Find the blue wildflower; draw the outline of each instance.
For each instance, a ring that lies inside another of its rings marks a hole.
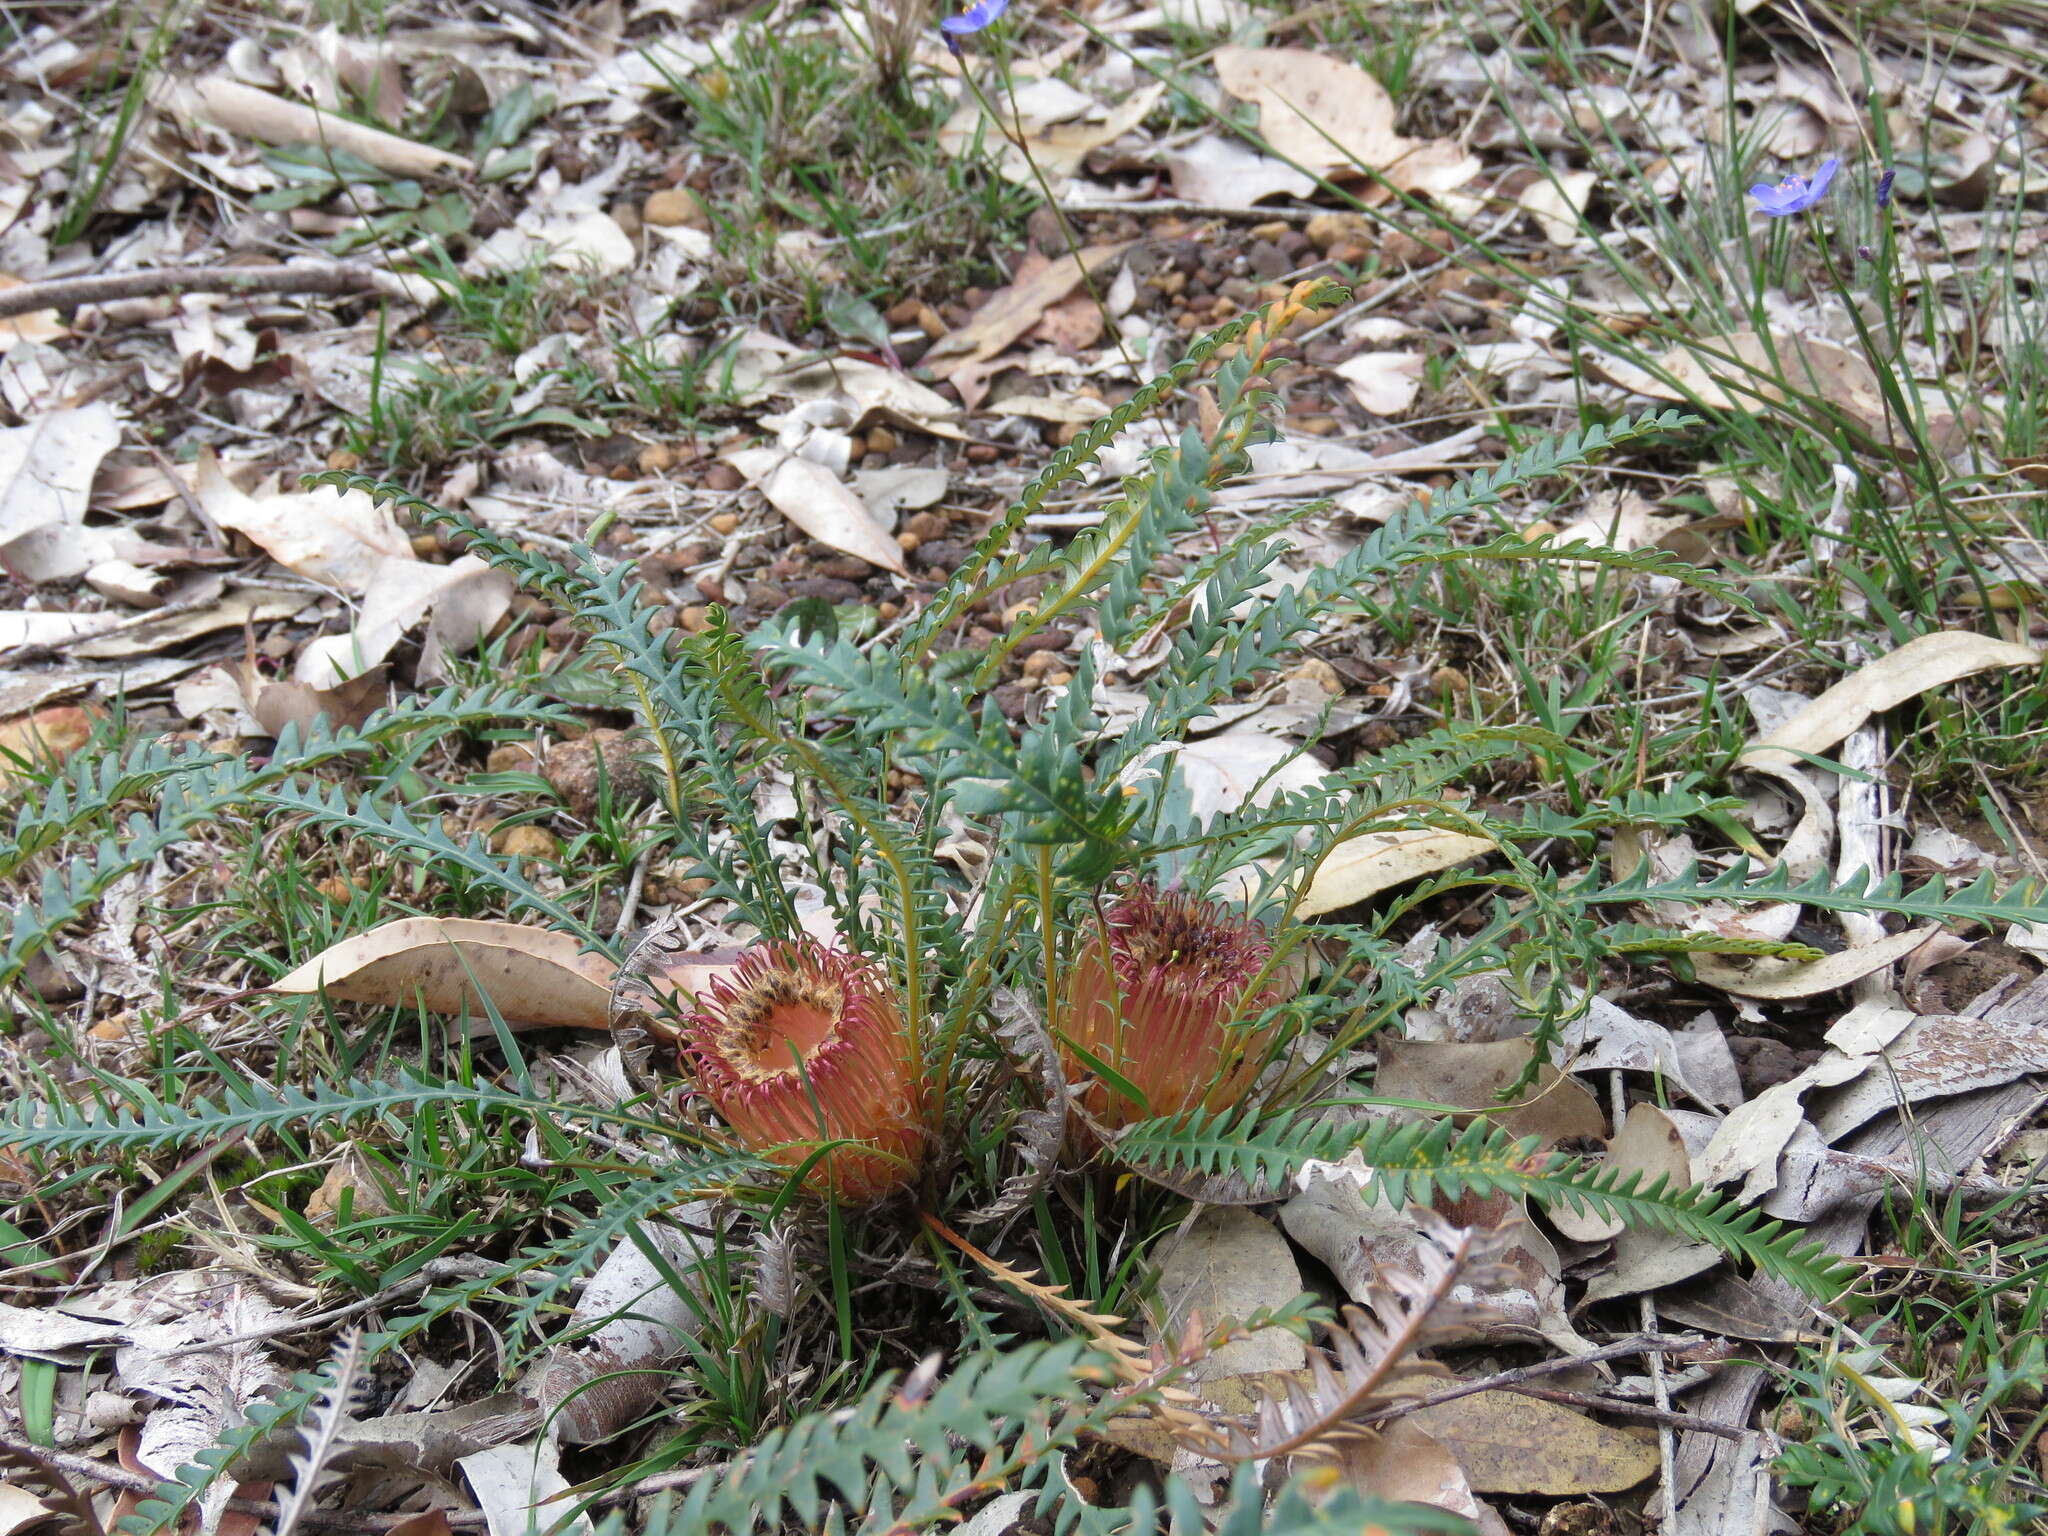
[[[1773,217],[1787,216],[1808,210],[1823,198],[1840,163],[1838,158],[1829,157],[1810,180],[1797,174],[1788,176],[1776,186],[1760,184],[1750,188],[1750,195],[1757,199],[1763,213]]]
[[[1895,168],[1887,168],[1880,176],[1876,189],[1876,206],[1880,209],[1887,208],[1891,199],[1896,170]]]
[[[948,48],[957,56],[961,51],[958,39],[961,35],[982,31],[1003,14],[1010,0],[977,0],[963,15],[943,17],[940,24]]]

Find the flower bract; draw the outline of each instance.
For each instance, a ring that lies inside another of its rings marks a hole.
[[[785,1168],[800,1165],[822,1142],[839,1141],[807,1174],[805,1188],[850,1204],[866,1203],[904,1187],[919,1169],[924,1145],[916,1061],[887,977],[873,963],[809,937],[760,945],[747,952],[729,978],[714,982],[681,1029],[684,1063],[739,1141]]]
[[[1106,1129],[1198,1108],[1216,1110],[1238,1103],[1257,1081],[1277,1026],[1249,1027],[1281,998],[1278,986],[1262,981],[1273,951],[1264,927],[1192,896],[1141,885],[1117,901],[1088,928],[1061,988],[1058,1035],[1070,1080],[1089,1080],[1079,1102]]]
[[[1789,216],[1812,208],[1824,197],[1840,163],[1838,158],[1830,156],[1810,179],[1797,175],[1789,175],[1777,185],[1759,184],[1750,188],[1750,195],[1756,198],[1762,212],[1773,217]]]

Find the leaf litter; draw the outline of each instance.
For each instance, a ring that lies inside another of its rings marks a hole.
[[[1211,119],[1187,132],[1159,82],[1076,33],[989,113],[928,44],[919,56],[951,103],[935,133],[943,153],[1018,185],[1048,174],[1062,204],[1088,211],[1076,254],[1039,222],[981,286],[905,291],[873,340],[829,333],[785,299],[736,339],[690,308],[732,232],[656,221],[654,199],[703,178],[643,131],[681,82],[716,73],[743,30],[684,4],[616,6],[565,31],[534,17],[442,37],[410,22],[363,58],[338,33],[267,68],[195,45],[151,89],[132,155],[115,156],[86,245],[95,272],[169,265],[207,217],[176,203],[188,182],[273,201],[271,236],[303,254],[321,240],[434,238],[448,173],[482,171],[460,218],[482,217],[464,278],[536,264],[612,284],[608,297],[546,317],[514,363],[459,362],[454,387],[524,367],[538,394],[445,456],[421,456],[422,485],[549,549],[612,517],[610,558],[638,558],[678,628],[805,599],[891,623],[1034,469],[1173,353],[1163,345],[1327,263],[1374,272],[1362,291],[1406,329],[1302,338],[1282,392],[1283,436],[1252,448],[1253,476],[1220,504],[1233,517],[1335,491],[1375,523],[1445,468],[1492,464],[1508,451],[1496,421],[1436,382],[1448,364],[1522,405],[1647,397],[1762,419],[1802,391],[1821,397],[1872,445],[1895,445],[1898,411],[1832,311],[1773,296],[1767,329],[1700,326],[1671,345],[1567,354],[1539,304],[1435,260],[1426,220],[1399,234],[1338,220],[1341,187],[1370,207],[1407,192],[1461,221],[1497,207],[1584,316],[1627,314],[1587,250],[1622,201],[1557,107],[1482,52],[1431,40],[1400,90],[1301,27],[1266,27],[1252,8],[1201,0],[1094,18],[1112,40],[1152,44],[1184,27],[1222,44],[1192,67],[1200,89],[1247,112],[1252,143]],[[0,321],[10,422],[0,430],[0,648],[21,689],[0,728],[10,795],[82,748],[113,702],[197,723],[200,740],[242,752],[430,684],[487,641],[553,644],[499,576],[357,491],[295,488],[307,470],[375,468],[414,386],[355,369],[353,434],[322,395],[307,343],[396,357],[429,382],[452,284],[438,279],[383,315],[329,297],[119,295]],[[1919,972],[1955,969],[1931,926],[1863,933],[1791,900],[1759,908],[1654,915],[1696,936],[1817,944],[1820,958],[1696,954],[1641,1007],[1623,976],[1564,1029],[1549,1060],[1518,1004],[1498,1038],[1383,1039],[1379,1088],[1599,1155],[1617,1172],[1714,1182],[1807,1222],[1853,1207],[1913,1166],[1836,1149],[1869,1129],[2045,1073],[2037,944],[2020,934],[2013,980],[1942,1010],[1907,1003]],[[133,1463],[166,1476],[284,1378],[275,1341],[325,1350],[315,1299],[260,1245],[208,1232],[231,1266],[112,1280],[0,1313],[0,1347],[127,1401]],[[1734,755],[1752,821],[1780,795],[1779,862],[1803,878],[1842,853],[1849,778],[1825,759],[1862,729],[2042,657],[2017,577],[1993,633],[1947,628],[1895,642],[1874,625],[1829,678],[1774,627],[1741,630],[1793,706]],[[610,1029],[613,966],[566,934],[491,918],[406,917],[329,942],[263,989],[543,1028]],[[1489,1390],[1412,1411],[1346,1450],[1347,1478],[1485,1521],[1491,1497],[1614,1495],[1662,1477],[1656,1435],[1619,1414]],[[1307,1252],[1354,1298],[1428,1244],[1421,1219],[1325,1179],[1278,1208],[1207,1207],[1163,1258],[1154,1342],[1167,1347],[1192,1310],[1217,1320],[1293,1300]],[[558,1431],[484,1392],[488,1369],[463,1389],[480,1429],[435,1441],[436,1499],[507,1532],[565,1486],[555,1442],[602,1442],[662,1397],[661,1381],[570,1398]],[[700,1241],[658,1225],[615,1247],[565,1323],[578,1379],[669,1369],[693,1324],[664,1275],[702,1261]],[[1586,1322],[1587,1308],[1697,1282],[1713,1253],[1668,1234],[1562,1219],[1515,1251],[1528,1324]],[[88,123],[44,110],[10,152],[0,261],[16,284],[73,275],[57,212]],[[729,396],[681,429],[658,409],[606,433],[556,401],[623,376],[609,347],[587,380],[575,340],[618,312],[645,326],[664,379],[731,368]],[[1328,748],[1244,720],[1176,753],[1202,819],[1328,780]],[[1410,829],[1339,843],[1293,906],[1299,918],[1342,912],[1496,852],[1485,836]],[[1723,108],[1670,23],[1671,76],[1638,98],[1608,79],[1586,93],[1643,152],[1649,185],[1698,175],[1702,128]],[[1900,198],[1967,211],[2026,178],[2035,148],[1920,117],[1902,124]],[[1630,485],[1554,487],[1549,529],[1624,554],[1685,534],[1718,559],[1735,547],[1681,492]],[[1787,159],[1838,148],[1859,122],[1822,69],[1742,62],[1742,97]],[[1438,639],[1425,687],[1385,715],[1360,673],[1337,684],[1350,715],[1420,728],[1468,695],[1488,642]],[[387,127],[426,128],[422,57],[449,49],[448,105],[475,91],[513,138],[452,149]],[[1935,454],[1980,440],[1991,401],[1951,400],[1933,350],[1905,373]],[[1752,1387],[1687,1410],[1750,1439],[1714,1499],[1772,1498]],[[683,912],[712,941],[720,914],[682,867],[641,872],[638,919]],[[1704,653],[1730,616],[1688,607],[1647,579],[1655,644]],[[839,237],[781,229],[771,259],[829,286]],[[1818,1053],[1776,1082],[1743,1081],[1731,1035]],[[1298,533],[1283,561],[1307,569],[1362,535],[1335,515]],[[1306,1370],[1317,1355],[1269,1327],[1233,1373]],[[7,61],[17,82],[73,43],[40,22]],[[1020,717],[1056,699],[1063,665],[1005,679]],[[65,1433],[106,1455],[129,1422],[104,1402]],[[363,1206],[374,1179],[355,1164],[308,1220]],[[1861,1355],[1855,1365],[1895,1403],[1922,1389]],[[1916,802],[1876,826],[1890,857],[1927,809]],[[1720,1529],[1696,1482],[1675,1529]],[[1667,866],[1700,850],[1648,834],[1641,856]],[[1331,640],[1333,660],[1384,643],[1364,625]],[[701,991],[721,964],[708,958],[661,990]],[[2038,574],[2039,550],[2014,537],[2003,569]],[[1994,68],[1948,108],[2011,88]],[[1712,1434],[1678,1428],[1686,1467]],[[120,367],[81,337],[119,335]],[[1528,166],[1520,133],[1565,168]],[[1071,663],[1088,636],[1042,654]],[[1682,290],[1646,302],[1683,313]]]

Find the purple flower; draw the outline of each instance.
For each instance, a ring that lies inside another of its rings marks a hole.
[[[963,15],[943,17],[940,22],[947,46],[956,55],[960,54],[959,36],[983,30],[1003,14],[1010,0],[977,0]]]
[[[1838,158],[1829,157],[1810,180],[1798,175],[1790,175],[1775,187],[1765,184],[1753,185],[1749,194],[1757,199],[1763,213],[1773,217],[1787,216],[1808,210],[1823,198],[1840,163]]]
[[[1896,170],[1895,168],[1888,168],[1881,174],[1876,187],[1876,206],[1880,209],[1887,208],[1891,199]]]

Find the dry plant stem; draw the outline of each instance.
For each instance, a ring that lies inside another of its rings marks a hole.
[[[1503,1390],[1580,1409],[1640,1419],[1664,1428],[1694,1431],[1732,1440],[1740,1440],[1748,1431],[1740,1427],[1727,1425],[1686,1413],[1644,1404],[1614,1400],[1597,1395],[1524,1385],[1507,1387]]]
[[[1357,1423],[1381,1423],[1423,1409],[1488,1390],[1511,1390],[1519,1384],[1610,1359],[1634,1355],[1663,1355],[1700,1349],[1706,1341],[1697,1337],[1640,1334],[1614,1341],[1584,1354],[1550,1359],[1462,1382],[1434,1393],[1366,1411],[1355,1416]]]
[[[62,310],[115,301],[185,293],[349,295],[383,291],[390,281],[387,274],[366,265],[338,263],[308,263],[279,266],[243,267],[161,267],[114,274],[48,280],[0,290],[0,319],[43,310]]]

